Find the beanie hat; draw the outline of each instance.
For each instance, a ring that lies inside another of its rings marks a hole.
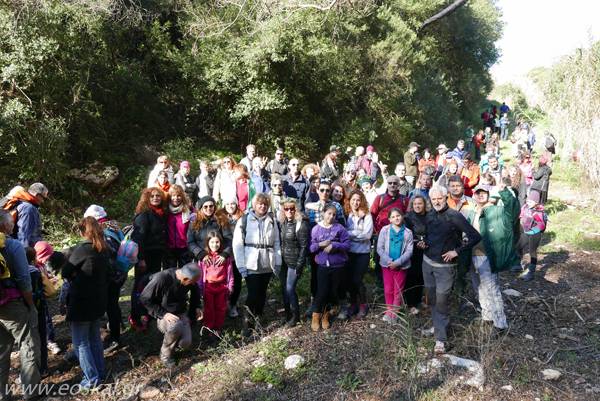
[[[227,194],[223,196],[222,201],[223,205],[233,203],[238,204],[238,200],[235,194]]]
[[[358,185],[361,186],[365,183],[369,183],[372,184],[372,182],[371,177],[365,175],[358,179]]]
[[[54,252],[53,248],[50,243],[49,243],[45,241],[38,241],[35,245],[34,247],[36,254],[37,259],[40,263],[45,264],[50,258],[53,254]]]
[[[367,152],[370,152],[368,151],[374,152],[375,150],[375,149],[372,145],[368,145],[366,149]]]
[[[107,214],[104,208],[98,205],[92,204],[87,209],[84,214],[84,218],[87,217],[92,217],[97,220],[105,219],[107,218]]]
[[[216,206],[216,202],[212,196],[208,196],[208,195],[199,199],[197,206],[200,210],[206,202],[213,202]]]
[[[536,203],[537,205],[540,201],[540,192],[535,190],[531,190],[528,195],[527,200],[530,200]]]
[[[179,169],[180,167],[180,169],[185,167],[186,168],[191,168],[190,165],[189,161],[182,161],[180,164]]]

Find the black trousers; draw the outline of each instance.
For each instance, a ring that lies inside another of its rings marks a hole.
[[[146,264],[146,268],[143,272],[137,265],[134,271],[134,284],[132,288],[131,299],[131,317],[138,323],[141,316],[148,313],[139,300],[139,297],[145,285],[148,281],[149,276],[157,272],[161,271],[165,254],[163,250],[150,250],[145,252],[144,259]]]
[[[116,282],[110,279],[108,283],[107,306],[106,313],[107,313],[109,329],[110,333],[109,342],[114,341],[119,342],[121,329],[122,319],[121,309],[119,304],[120,292],[123,282]]]
[[[404,293],[403,295],[405,304],[410,307],[416,307],[421,303],[423,294],[423,288],[424,284],[422,267],[423,259],[423,250],[419,249],[415,245],[411,261],[411,266],[407,271],[407,276],[404,288]]]
[[[369,267],[370,259],[370,253],[349,253],[349,259],[346,267],[344,276],[347,277],[348,287],[350,295],[350,302],[354,304],[366,304],[366,289],[363,280],[363,278]]]
[[[336,267],[319,266],[317,270],[317,293],[315,299],[315,312],[321,313],[332,306],[337,304],[338,287],[340,283],[342,275],[342,268]]]
[[[193,259],[192,255],[187,248],[182,248],[178,249],[174,248],[169,248],[166,253],[164,267],[165,269],[170,268],[181,268],[186,264],[192,261]]]
[[[237,268],[234,262],[232,267],[234,279],[234,285],[233,290],[229,297],[229,301],[230,305],[234,306],[237,305],[241,291],[242,287],[242,277]]]
[[[261,316],[264,310],[269,282],[273,273],[270,272],[269,273],[253,274],[249,274],[246,278],[247,293],[246,305],[250,311],[255,316]]]

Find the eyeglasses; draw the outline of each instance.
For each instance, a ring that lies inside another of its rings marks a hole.
[[[215,205],[214,204],[210,204],[206,205],[206,204],[201,207],[204,209],[216,208],[215,207]]]
[[[284,207],[284,211],[294,211],[296,210],[295,207]]]
[[[391,185],[399,185],[399,182],[393,181],[394,182],[389,182],[386,184]]]
[[[330,189],[326,188],[320,188],[319,191],[321,193],[330,193],[331,191]]]

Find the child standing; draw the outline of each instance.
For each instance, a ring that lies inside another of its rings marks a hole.
[[[205,245],[206,257],[199,262],[201,273],[201,277],[198,284],[203,293],[204,302],[203,319],[203,325],[209,329],[215,331],[219,331],[223,326],[227,310],[229,294],[233,291],[234,281],[231,256],[224,259],[221,255],[223,250],[223,240],[220,234],[216,231],[210,231],[207,235]]]
[[[384,293],[387,309],[384,315],[383,320],[388,323],[392,323],[396,320],[399,307],[403,304],[402,294],[406,280],[407,271],[410,267],[411,259],[413,251],[413,235],[410,229],[405,226],[403,216],[401,210],[397,208],[391,208],[388,214],[390,224],[382,228],[379,235],[377,245],[377,251],[379,255],[383,274]]]
[[[329,317],[329,307],[337,303],[338,288],[342,277],[342,269],[346,264],[351,243],[348,233],[345,227],[336,221],[337,208],[331,203],[325,206],[323,212],[323,220],[313,227],[311,234],[310,252],[315,254],[315,259],[317,266],[317,289],[315,299],[315,310],[312,315],[311,330],[318,331],[320,327],[327,330],[330,326]]]
[[[524,281],[529,281],[533,280],[537,262],[537,250],[541,241],[543,233],[546,228],[546,222],[544,206],[540,204],[540,192],[533,190],[529,193],[526,202],[521,209],[520,218],[520,222],[523,230],[518,245],[522,258],[522,265],[526,265],[527,269],[521,277]]]

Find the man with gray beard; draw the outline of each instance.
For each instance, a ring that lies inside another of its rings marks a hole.
[[[437,185],[430,189],[429,194],[433,209],[426,216],[427,233],[426,240],[427,247],[424,254],[423,265],[424,284],[427,291],[428,302],[432,308],[432,316],[436,341],[434,350],[436,354],[446,353],[447,329],[449,322],[449,296],[451,292],[459,253],[464,250],[472,248],[481,240],[481,236],[468,222],[462,214],[447,206],[447,189]],[[466,238],[463,242],[463,233]]]

